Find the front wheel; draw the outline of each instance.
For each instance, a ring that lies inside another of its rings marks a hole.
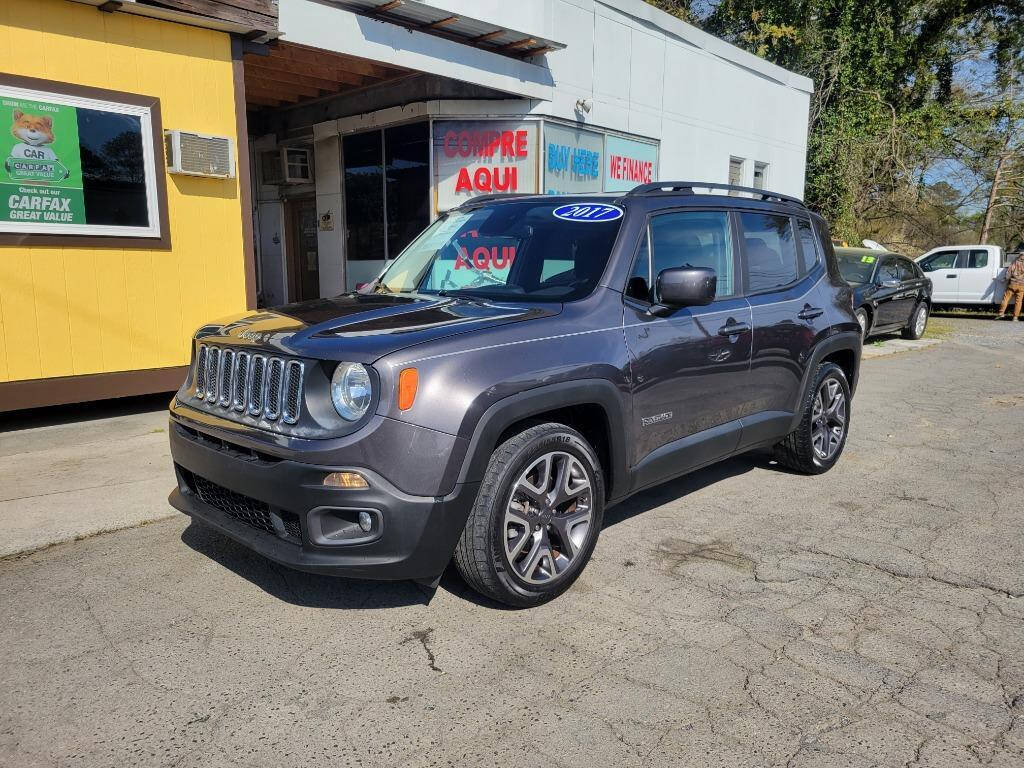
[[[801,420],[797,428],[774,447],[774,455],[777,461],[787,467],[806,474],[822,474],[833,467],[844,449],[847,438],[850,419],[850,388],[843,370],[835,363],[823,363],[817,369],[813,384],[803,402]]]
[[[862,308],[858,308],[855,312],[856,318],[860,327],[862,341],[867,339],[869,327],[869,318],[866,310]]]
[[[475,502],[455,552],[455,565],[468,585],[488,597],[514,607],[529,607],[553,599],[571,586],[592,556],[602,524],[605,489],[597,453],[578,431],[561,424],[543,422],[507,439],[493,452]]]
[[[928,318],[928,307],[925,302],[919,303],[911,317],[909,324],[902,330],[901,334],[904,339],[916,340],[922,338],[926,329]]]

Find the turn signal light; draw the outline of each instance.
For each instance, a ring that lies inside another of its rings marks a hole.
[[[410,409],[414,402],[416,396],[418,385],[418,370],[415,368],[407,368],[402,370],[399,376],[398,395],[398,405],[400,410],[404,411]]]
[[[354,472],[332,472],[324,477],[323,482],[323,486],[346,489],[364,489],[370,486],[363,476]]]

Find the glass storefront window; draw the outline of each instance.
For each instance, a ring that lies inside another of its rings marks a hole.
[[[429,161],[429,139],[428,122],[393,127],[384,131],[384,145],[386,168],[387,244],[387,258],[395,258],[430,222],[429,200],[430,186]]]
[[[381,135],[379,131],[344,136],[342,144],[344,171],[344,190],[347,233],[346,254],[348,260],[384,260],[386,256],[386,241],[384,229],[384,195]]]
[[[383,260],[394,257],[429,224],[429,139],[428,124],[424,122],[346,136],[342,140],[344,172],[344,187],[347,234],[347,259],[360,261]]]

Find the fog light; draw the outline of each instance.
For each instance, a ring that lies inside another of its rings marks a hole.
[[[367,532],[371,530],[373,521],[371,515],[365,511],[360,511],[358,519],[359,525],[362,531]]]
[[[334,472],[324,476],[323,483],[324,486],[347,489],[364,489],[369,487],[368,483],[362,475],[354,472]]]

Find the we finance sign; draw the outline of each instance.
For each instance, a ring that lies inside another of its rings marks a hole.
[[[658,145],[610,135],[606,137],[606,155],[604,163],[604,191],[612,192],[627,191],[638,185],[652,182],[658,178]]]

